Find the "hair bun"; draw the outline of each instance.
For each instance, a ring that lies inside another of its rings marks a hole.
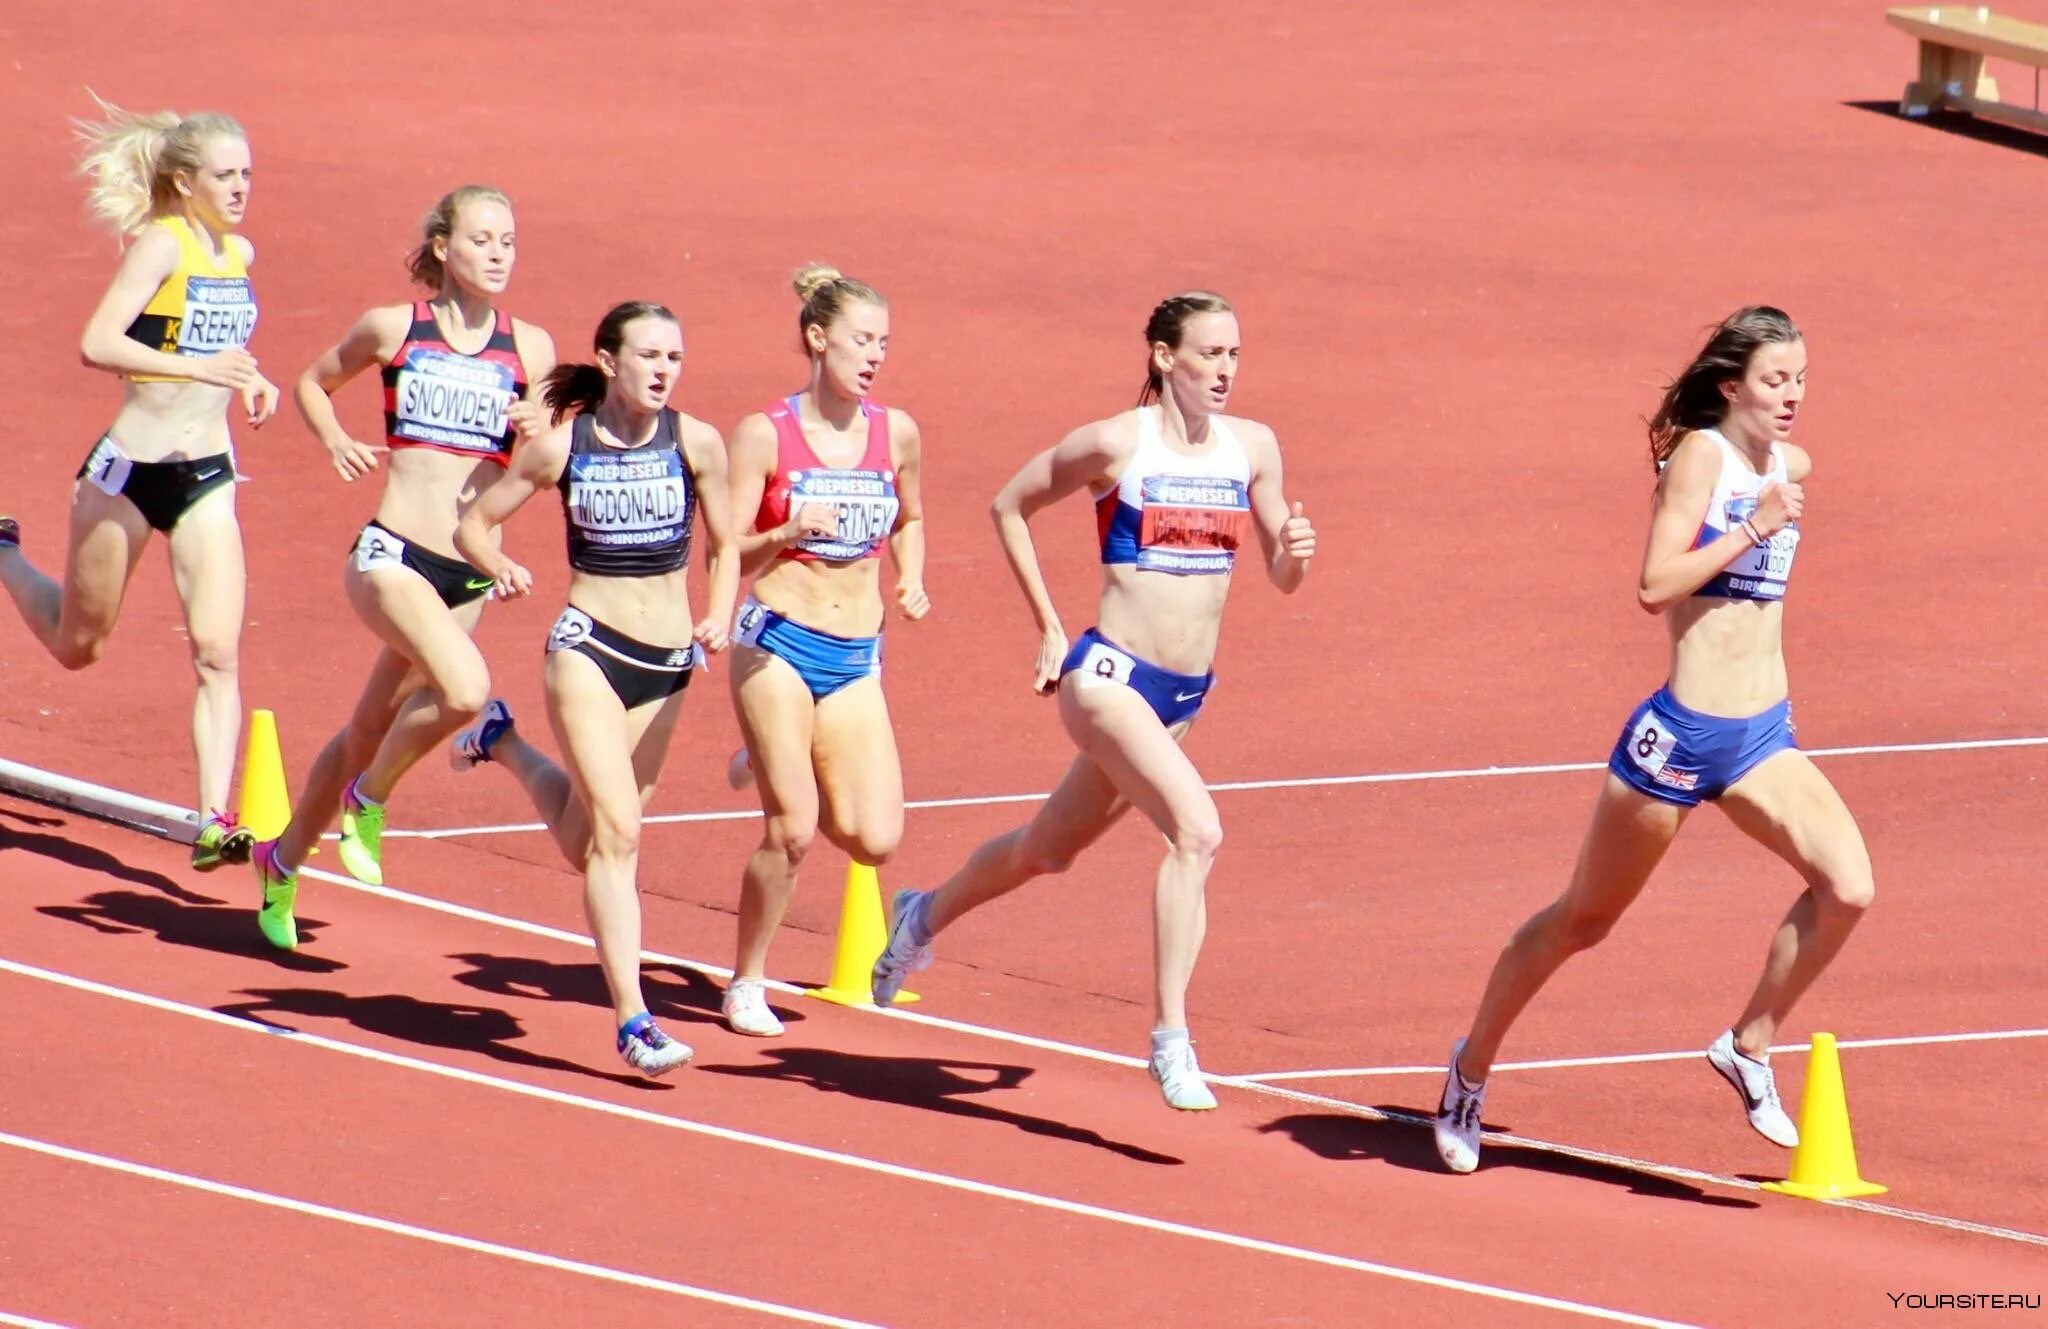
[[[792,278],[792,285],[800,300],[808,302],[815,293],[825,286],[840,279],[842,275],[838,269],[823,263],[810,263],[799,269]]]

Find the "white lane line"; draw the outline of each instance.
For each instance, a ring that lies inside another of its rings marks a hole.
[[[49,1322],[0,1311],[0,1325],[17,1327],[17,1329],[67,1329],[67,1327]]]
[[[230,1028],[560,1105],[820,1162],[1142,1230],[1511,1303],[1533,1306],[1605,1321],[1664,1329],[1690,1329],[1678,1322],[1177,1222],[804,1144],[596,1099],[309,1033],[287,1029],[26,964],[0,956],[0,971]],[[0,1135],[0,1141],[21,1145],[21,1137]],[[338,1217],[343,1211],[327,1211],[323,1216]]]
[[[1589,772],[1606,768],[1604,762],[1573,762],[1481,767],[1213,783],[1206,787],[1213,792],[1241,792],[1285,789],[1334,787]],[[1851,746],[1805,750],[1814,758],[1983,750],[2048,746],[2048,736]],[[384,837],[435,839],[546,831],[542,822],[431,829],[385,829]],[[1020,793],[907,801],[906,810],[925,810],[1043,802],[1050,793]],[[759,819],[758,808],[702,812],[648,815],[644,824],[687,824]],[[323,838],[334,841],[339,835],[329,831]]]
[[[848,1007],[844,1008],[1000,1042],[1133,1069],[1146,1067],[1145,1059],[1067,1042],[935,1016],[907,1008]],[[594,942],[583,934],[384,886],[376,887],[318,869],[302,868],[300,874],[397,902],[593,949]],[[1695,1183],[1760,1191],[1758,1182],[1522,1136],[1489,1133],[1484,1138],[1523,1148]],[[1366,1119],[1429,1127],[1429,1117],[1414,1114],[1384,1111],[1348,1100],[1239,1077],[1205,1073],[1204,1078],[1211,1083],[1302,1104],[1331,1109]],[[1862,1200],[1841,1200],[1828,1203],[1946,1229],[2048,1247],[2048,1236]],[[659,952],[642,950],[643,961],[676,966],[719,978],[730,978],[731,969]],[[801,994],[802,986],[768,978],[766,986],[782,993]]]
[[[610,1282],[756,1312],[786,1320],[841,1329],[883,1329],[875,1324],[808,1311],[798,1308],[464,1236],[178,1172],[0,1131],[0,1145],[204,1192],[442,1246]]]
[[[2048,1028],[2023,1029],[1842,1040],[1836,1042],[1841,1049],[1903,1047],[2048,1038]],[[1581,1057],[1494,1063],[1493,1072],[1626,1065],[1703,1059],[1704,1050],[1696,1050]],[[1233,1076],[1237,1080],[1268,1083],[1322,1079],[1433,1075],[1447,1074],[1444,1064],[1424,1066],[1385,1066],[1267,1072]],[[1811,1043],[1800,1042],[1770,1046],[1770,1053],[1804,1053],[1810,1051]]]

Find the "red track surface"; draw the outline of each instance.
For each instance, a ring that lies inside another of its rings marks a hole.
[[[4,86],[16,275],[0,324],[17,387],[0,497],[52,559],[70,474],[112,401],[68,350],[112,257],[80,228],[61,135],[80,71],[116,101],[235,110],[255,137],[260,356],[283,382],[367,303],[395,299],[407,228],[443,188],[486,177],[520,200],[522,258],[512,304],[574,350],[612,299],[650,293],[686,314],[690,409],[725,426],[794,380],[788,269],[824,256],[891,294],[897,344],[884,395],[918,414],[930,441],[933,621],[892,630],[890,680],[913,798],[1043,790],[1066,760],[1053,716],[1020,687],[1030,644],[979,512],[1024,453],[1132,393],[1142,312],[1166,289],[1209,283],[1246,311],[1245,413],[1274,422],[1327,551],[1297,599],[1242,587],[1196,756],[1221,781],[1592,759],[1656,673],[1659,631],[1628,603],[1646,475],[1631,426],[1702,321],[1751,298],[1786,304],[1812,338],[1812,523],[1791,612],[1802,738],[1814,747],[2048,734],[2038,597],[2042,308],[2025,272],[2038,153],[1910,126],[1846,103],[1888,100],[1911,69],[1910,48],[1859,5],[1619,12],[1580,0],[1520,15],[1468,2],[1367,18],[1338,5],[1097,14],[1029,4],[978,17],[899,5],[711,12],[625,4],[599,25],[546,10],[421,33],[410,6],[253,12],[166,61],[166,6],[96,7],[9,36],[20,63]],[[1676,1320],[1737,1325],[1879,1321],[1892,1291],[2048,1291],[2043,1247],[1498,1145],[1474,1178],[1436,1172],[1424,1134],[1321,1104],[1229,1089],[1213,1118],[1166,1113],[1140,1071],[977,1035],[790,1001],[791,1036],[769,1047],[718,1030],[712,983],[679,970],[649,979],[700,1065],[656,1088],[615,1075],[595,966],[570,943],[309,882],[307,951],[283,960],[255,940],[245,876],[194,877],[171,845],[0,803],[0,958],[590,1101],[543,1101],[0,971],[0,1131],[525,1250],[881,1324],[1309,1325],[1559,1321],[1550,1311],[607,1115],[603,1103],[1269,1242]],[[1594,777],[1568,774],[1231,794],[1195,1011],[1206,1066],[1222,1072],[1426,1064],[1443,1057],[1505,932],[1564,878]],[[766,1323],[762,1316],[0,1147],[0,1310],[80,1325]],[[1831,758],[1879,863],[1879,906],[1787,1032],[1858,1038],[2041,1026],[2038,749]],[[1508,1046],[1517,1060],[1700,1047],[1740,1004],[1791,878],[1705,813],[1614,941],[1566,969]],[[921,1011],[1126,1054],[1143,1048],[1152,836],[1127,826],[1076,870],[949,934]],[[2036,1039],[1845,1053],[1860,1156],[1900,1208],[2043,1233],[2048,1046]],[[371,647],[337,596],[338,556],[375,494],[339,486],[295,420],[241,440],[253,582],[244,692],[279,713],[293,779],[348,706]],[[190,796],[177,610],[153,562],[100,669],[72,678],[0,627],[0,754],[180,801]],[[1523,1135],[1734,1178],[1783,1170],[1697,1062],[1502,1073],[1488,1119]],[[575,931],[579,892],[543,837],[391,842],[394,886]],[[721,961],[750,823],[657,829],[647,889],[651,948]],[[717,777],[734,735],[720,675],[696,695],[657,810],[739,808]],[[428,765],[399,794],[401,826],[489,825],[531,818],[509,780]],[[489,615],[482,637],[502,691],[531,710],[553,589]],[[931,881],[1018,807],[916,812],[890,880]],[[821,854],[776,957],[781,973],[815,979],[828,962],[839,862]],[[1086,622],[1087,519],[1043,542],[1071,628]],[[1419,1075],[1295,1084],[1347,1102],[1427,1109],[1437,1082]],[[542,570],[560,533],[538,516],[513,534]],[[343,417],[369,429],[375,392],[348,393]]]

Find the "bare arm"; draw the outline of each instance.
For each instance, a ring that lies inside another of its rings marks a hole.
[[[152,226],[145,229],[128,248],[115,275],[88,320],[80,341],[81,360],[90,367],[121,375],[141,375],[188,380],[237,390],[254,389],[260,380],[255,357],[239,347],[203,357],[177,355],[143,345],[125,334],[162,284],[176,269],[178,260],[177,240],[163,228]]]
[[[1035,512],[1095,481],[1116,473],[1135,446],[1135,437],[1121,437],[1114,421],[1099,421],[1075,430],[1054,447],[1035,456],[1018,471],[993,501],[990,511],[1009,567],[1030,608],[1041,635],[1034,685],[1041,694],[1049,693],[1056,684],[1068,642],[1045,583],[1028,524]]]
[[[1660,613],[1688,597],[1756,544],[1740,525],[1700,549],[1692,548],[1714,491],[1721,456],[1711,440],[1697,432],[1680,441],[1667,462],[1653,498],[1653,513],[1639,586],[1638,601],[1647,612]],[[1750,524],[1765,541],[1797,518],[1802,500],[1798,484],[1766,484]]]
[[[925,539],[921,499],[921,432],[912,418],[905,412],[890,410],[892,453],[900,511],[888,542],[898,575],[896,602],[903,615],[912,621],[923,618],[930,611],[930,601],[924,587]]]
[[[1240,427],[1252,440],[1253,468],[1248,494],[1270,581],[1284,593],[1291,594],[1301,586],[1316,548],[1316,535],[1299,501],[1290,506],[1285,496],[1280,448],[1270,428],[1247,424]]]
[[[686,416],[681,418],[685,459],[691,470],[702,521],[702,539],[707,558],[708,588],[705,612],[693,629],[692,638],[713,654],[727,648],[740,582],[740,553],[733,536],[727,450],[717,431],[707,424]]]
[[[733,430],[729,452],[729,493],[742,575],[752,577],[764,570],[781,551],[808,535],[833,535],[837,526],[836,510],[825,504],[806,504],[782,523],[764,532],[754,526],[767,483],[779,464],[775,428],[764,413],[747,416]]]
[[[516,452],[505,474],[482,490],[463,508],[453,540],[458,551],[468,563],[495,580],[494,593],[503,600],[529,594],[533,584],[530,572],[494,546],[491,535],[535,494],[556,485],[567,462],[571,426],[565,425],[538,436]]]
[[[367,310],[339,341],[313,362],[295,381],[293,393],[298,410],[313,434],[329,452],[336,470],[348,482],[377,468],[377,456],[389,448],[357,442],[341,426],[330,395],[366,369],[388,362],[402,345],[411,314],[407,306],[388,306]]]

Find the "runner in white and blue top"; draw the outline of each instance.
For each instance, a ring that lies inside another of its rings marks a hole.
[[[1043,874],[1060,872],[1133,806],[1165,836],[1169,848],[1155,883],[1155,1001],[1150,1068],[1169,1106],[1200,1111],[1217,1105],[1199,1070],[1187,1026],[1186,994],[1202,939],[1205,884],[1222,836],[1215,803],[1180,744],[1209,690],[1227,592],[1247,535],[1256,532],[1266,576],[1284,593],[1300,589],[1316,537],[1299,503],[1289,506],[1283,488],[1279,448],[1272,429],[1222,414],[1236,379],[1240,329],[1229,304],[1210,292],[1188,292],[1160,303],[1145,328],[1149,370],[1138,408],[1083,427],[1025,464],[994,503],[1005,554],[1040,628],[1033,682],[1041,693],[1058,692],[1061,719],[1079,753],[1059,787],[1029,824],[980,846],[962,869],[934,892],[901,891],[894,900],[891,937],[872,974],[872,997],[887,1005],[911,972],[929,962],[931,939],[963,914]],[[1094,493],[1103,575],[1097,622],[1070,647],[1041,573],[1028,524],[1033,513],[1084,487]]]
[[[1716,328],[1650,420],[1651,453],[1660,473],[1637,598],[1644,609],[1664,616],[1672,640],[1668,682],[1634,711],[1619,737],[1571,882],[1561,897],[1523,924],[1500,955],[1467,1036],[1455,1042],[1435,1125],[1439,1153],[1450,1170],[1467,1173],[1477,1166],[1486,1077],[1513,1021],[1567,958],[1599,941],[1645,886],[1693,806],[1717,800],[1737,825],[1788,863],[1808,884],[1773,936],[1761,975],[1736,1021],[1707,1048],[1707,1061],[1736,1089],[1752,1128],[1777,1145],[1792,1147],[1799,1135],[1779,1100],[1766,1055],[1782,1020],[1846,940],[1874,895],[1870,862],[1856,823],[1829,782],[1796,746],[1782,643],[1783,602],[1801,534],[1810,457],[1789,439],[1804,396],[1807,358],[1801,334],[1782,311],[1761,306],[1740,310]]]
[[[723,442],[713,428],[667,407],[683,367],[683,341],[675,315],[658,304],[632,301],[607,313],[594,338],[598,364],[562,365],[544,383],[554,427],[522,433],[506,475],[466,508],[456,543],[506,597],[529,593],[533,576],[498,548],[497,529],[535,494],[554,488],[565,505],[569,570],[566,605],[548,638],[544,680],[551,721],[563,744],[560,767],[523,738],[503,701],[492,700],[480,722],[455,738],[456,768],[497,761],[519,778],[570,863],[584,872],[590,922],[615,1007],[618,1053],[635,1068],[656,1076],[687,1062],[692,1051],[660,1030],[648,1012],[637,971],[642,931],[636,884],[638,829],[678,720],[683,691],[706,651],[724,651],[738,586],[738,556],[732,539]],[[711,557],[707,613],[692,617],[686,565],[699,516]]]

